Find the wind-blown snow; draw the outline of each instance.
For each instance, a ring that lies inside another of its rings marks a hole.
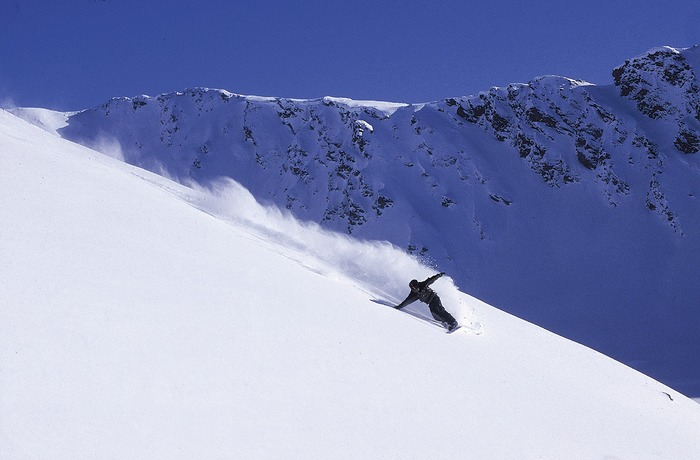
[[[339,237],[260,205],[235,183],[219,184],[212,191],[191,189],[57,138],[0,110],[0,222],[0,458],[490,458],[690,458],[700,450],[700,406],[671,389],[600,354],[503,313],[453,289],[448,279],[435,284],[449,310],[460,302],[465,320],[482,326],[478,335],[469,330],[449,335],[400,312],[371,302],[377,295],[403,296],[402,281],[432,273],[387,244]]]

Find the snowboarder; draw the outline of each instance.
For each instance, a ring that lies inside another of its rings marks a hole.
[[[456,329],[459,325],[453,316],[448,312],[444,308],[439,297],[429,286],[439,278],[444,275],[443,271],[421,282],[414,279],[410,281],[409,286],[411,290],[407,298],[394,308],[400,309],[418,300],[424,303],[428,304],[431,314],[437,321],[441,322],[446,329],[450,332]]]

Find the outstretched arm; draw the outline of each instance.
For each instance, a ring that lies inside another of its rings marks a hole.
[[[418,299],[418,296],[413,292],[411,292],[404,301],[403,301],[398,305],[393,308],[400,309],[414,302]]]
[[[434,282],[439,278],[444,275],[444,272],[440,272],[440,273],[428,278],[423,282],[425,286],[428,286]]]

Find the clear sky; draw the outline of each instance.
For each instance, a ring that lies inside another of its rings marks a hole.
[[[35,106],[63,110],[75,110],[94,107],[115,96],[153,95],[198,86],[226,89],[239,94],[301,98],[332,96],[400,102],[421,102],[475,94],[490,87],[528,81],[539,75],[556,74],[600,84],[612,83],[611,70],[626,60],[661,44],[682,48],[700,43],[700,0],[437,0],[429,1],[407,0],[197,0],[0,0],[0,106]]]

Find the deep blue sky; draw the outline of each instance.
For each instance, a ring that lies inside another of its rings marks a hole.
[[[435,0],[431,1],[369,0],[338,1],[328,0],[198,0],[1,0],[0,5],[0,105],[37,106],[66,111],[94,107],[115,96],[152,95],[203,85],[243,94],[303,98],[333,96],[403,102],[425,102],[454,96],[473,95],[492,86],[527,81],[539,75],[556,74],[603,84],[611,83],[611,69],[655,46],[687,47],[700,43],[700,0],[596,0],[578,1],[556,0]]]

